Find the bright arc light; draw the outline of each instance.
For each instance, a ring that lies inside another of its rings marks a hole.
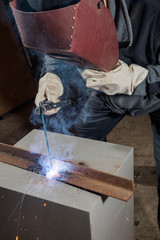
[[[50,168],[47,166],[46,170],[47,170],[45,175],[47,179],[58,178],[60,178],[62,173],[63,171],[64,173],[65,168],[63,164],[61,163],[62,162],[56,159],[53,159],[56,161],[53,161],[53,166],[54,167]]]
[[[53,179],[51,178],[58,177],[58,178],[62,175],[58,172],[60,171],[60,167],[59,164],[55,164],[53,169],[52,167],[47,173],[46,176],[48,179]]]
[[[59,175],[57,171],[55,169],[51,169],[46,175],[46,176],[48,179],[52,179],[54,177]]]

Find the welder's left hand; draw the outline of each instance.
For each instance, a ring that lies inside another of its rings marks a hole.
[[[148,73],[148,70],[138,65],[134,64],[132,64],[129,66],[125,63],[119,59],[118,63],[114,69],[108,72],[99,71],[88,69],[84,70],[83,74],[82,72],[82,77],[87,80],[86,82],[86,86],[93,89],[98,90],[107,94],[107,95],[124,94],[128,95],[132,95],[135,89],[146,77]]]
[[[59,97],[62,96],[63,92],[63,86],[61,80],[59,76],[53,73],[47,72],[39,81],[39,85],[38,92],[35,99],[35,103],[38,108],[40,104],[40,103],[47,99],[47,100],[52,102],[55,103],[59,102]],[[53,108],[53,109],[48,111],[43,114],[47,115],[52,115],[56,113],[61,109],[59,108]]]

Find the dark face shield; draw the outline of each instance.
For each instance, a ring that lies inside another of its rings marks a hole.
[[[60,8],[47,11],[33,12],[22,11],[18,9],[18,0],[12,0],[11,6],[24,46],[30,48],[36,49],[56,58],[90,68],[108,71],[114,67],[118,60],[118,43],[114,21],[109,9],[102,4],[97,4],[97,0],[82,0],[75,4]]]

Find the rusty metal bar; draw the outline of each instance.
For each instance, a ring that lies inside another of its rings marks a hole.
[[[58,160],[53,161],[61,165],[61,169],[66,169],[60,173],[61,177],[55,176],[54,179],[69,184],[73,185],[77,187],[107,196],[109,196],[125,201],[129,200],[133,194],[133,181],[129,179],[124,178],[114,175],[95,170],[87,167],[77,165],[77,164],[66,161]],[[8,145],[0,143],[0,161],[20,168],[28,170],[32,166],[38,165],[38,159],[43,155],[33,153]]]

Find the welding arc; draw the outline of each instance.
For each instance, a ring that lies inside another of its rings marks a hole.
[[[41,113],[42,121],[45,134],[46,143],[49,157],[51,168],[53,168],[51,157],[49,145],[47,134],[45,123],[44,117],[43,113]]]

